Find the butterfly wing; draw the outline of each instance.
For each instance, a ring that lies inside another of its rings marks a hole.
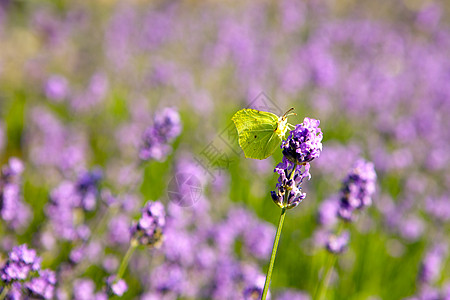
[[[270,156],[279,146],[281,142],[281,138],[276,134],[277,124],[279,120],[278,116],[272,113],[250,109],[242,109],[235,114],[232,119],[236,126],[239,138],[239,144],[243,150],[245,155],[247,158],[264,159]]]

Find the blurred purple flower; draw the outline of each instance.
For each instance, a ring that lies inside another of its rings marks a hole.
[[[284,30],[288,33],[293,31],[297,31],[301,29],[305,22],[307,12],[305,3],[301,1],[295,0],[284,0],[280,2],[280,9],[282,16],[282,25]]]
[[[145,245],[153,247],[158,247],[161,245],[163,237],[163,231],[165,224],[165,208],[161,202],[156,202],[148,201],[144,208],[142,212],[141,218],[136,223],[132,225],[131,232],[132,238],[136,240],[140,245]]]
[[[108,288],[110,292],[111,293],[120,297],[128,290],[128,287],[126,283],[123,279],[115,280],[116,276],[115,275],[111,275],[113,276],[108,277],[107,282]]]
[[[99,184],[103,177],[102,171],[99,169],[94,169],[94,170],[81,173],[78,178],[75,184],[76,191],[80,199],[80,203],[74,204],[80,207],[87,211],[93,211],[96,207],[97,203],[97,199],[99,196]]]
[[[241,266],[238,261],[230,257],[222,256],[218,262],[213,279],[213,289],[211,292],[211,298],[216,299],[239,299],[242,295],[243,291],[239,291],[237,285],[242,284],[243,275]]]
[[[324,200],[320,205],[318,211],[318,223],[323,226],[327,228],[331,228],[332,227],[337,223],[338,219],[339,199],[336,197],[331,197],[331,198]]]
[[[64,239],[69,240],[79,239],[86,240],[90,235],[90,230],[87,226],[80,224],[76,217],[75,210],[81,209],[87,212],[95,210],[100,192],[99,191],[99,183],[102,177],[101,170],[94,170],[81,173],[76,181],[64,181],[51,191],[50,196],[50,201],[47,205],[46,209],[46,213],[52,225],[53,229],[58,236]]]
[[[437,197],[430,197],[426,198],[425,203],[425,211],[432,217],[437,221],[443,222],[444,223],[449,221],[450,219],[450,200],[448,196],[443,196],[439,198]]]
[[[188,283],[186,276],[185,271],[180,265],[168,263],[165,263],[152,270],[150,280],[150,284],[153,291],[164,294],[168,293],[172,293],[176,295],[182,294],[185,287]]]
[[[69,255],[70,262],[74,264],[76,264],[80,263],[83,259],[85,255],[85,249],[83,246],[79,246],[72,249]]]
[[[335,235],[333,234],[329,236],[326,246],[326,248],[329,252],[334,253],[341,253],[345,251],[349,242],[350,238],[350,234],[347,230],[339,235]]]
[[[53,75],[48,78],[45,84],[45,94],[47,98],[51,100],[56,102],[60,102],[64,100],[68,96],[69,90],[69,86],[68,82],[66,78],[60,75]]]
[[[70,99],[70,103],[75,111],[85,112],[91,109],[103,101],[106,96],[109,87],[109,83],[107,78],[105,74],[101,73],[96,73],[91,77],[86,90],[80,93],[75,95]]]
[[[442,9],[443,9],[439,3],[435,2],[431,2],[431,3],[424,4],[422,8],[418,13],[416,17],[416,22],[418,26],[422,29],[429,31],[432,31],[436,29],[440,22],[442,17]]]
[[[150,10],[146,13],[142,27],[141,38],[139,42],[139,46],[150,50],[155,49],[159,47],[166,41],[170,39],[171,34],[174,27],[175,14],[177,5],[171,4],[173,5],[168,5],[158,11],[156,10]]]
[[[412,241],[417,241],[421,237],[424,232],[425,228],[425,223],[420,217],[413,215],[402,216],[397,214],[393,216],[398,218],[398,230],[401,236],[405,239]]]
[[[332,178],[342,178],[347,175],[347,170],[351,168],[354,163],[360,155],[361,151],[357,145],[351,144],[343,144],[331,141],[327,143],[327,147],[321,153],[320,160],[317,160],[315,163],[316,168],[323,173]]]
[[[273,242],[273,237],[275,234],[275,229],[273,225],[269,223],[264,223],[256,219],[251,222],[251,225],[244,228],[243,236],[244,240],[244,244],[248,252],[253,256],[260,259],[266,259],[270,254],[272,248]]]
[[[115,216],[110,220],[109,225],[109,231],[108,238],[109,236],[109,241],[114,244],[128,244],[130,241],[131,236],[130,231],[130,218],[123,214],[120,214]]]
[[[265,280],[265,276],[260,274],[252,284],[247,284],[243,291],[243,299],[246,300],[258,300],[261,298],[264,286]],[[271,299],[270,294],[269,292],[266,299]]]
[[[115,68],[122,72],[124,72],[125,67],[129,66],[130,60],[135,52],[135,40],[137,35],[138,35],[135,29],[137,25],[137,12],[129,5],[124,4],[122,5],[118,5],[112,15],[105,31],[105,36],[104,47],[106,54],[106,56]]]
[[[112,255],[106,255],[103,260],[102,263],[103,268],[110,274],[116,271],[119,266],[119,260],[116,256]]]
[[[198,237],[189,233],[188,231],[184,229],[171,227],[167,226],[164,231],[164,244],[162,249],[165,255],[167,261],[179,264],[179,265],[188,267],[192,265],[194,261],[195,257],[195,251],[199,245],[196,245],[196,241]]]
[[[106,293],[102,292],[95,293],[95,286],[94,282],[90,279],[76,279],[73,284],[73,300],[106,300],[108,299]]]
[[[30,216],[31,212],[29,206],[23,202],[21,191],[22,171],[23,173],[24,167],[22,161],[14,157],[9,159],[8,164],[3,166],[1,170],[0,183],[0,214],[2,219],[13,229],[24,228],[30,220]]]
[[[146,129],[143,135],[143,143],[139,151],[139,157],[143,160],[153,160],[164,161],[171,151],[170,143],[180,134],[182,129],[180,117],[176,109],[172,108],[165,108],[162,110],[157,112],[154,117],[154,124]]]
[[[348,174],[346,179],[344,180],[342,189],[341,190],[341,197],[339,211],[339,215],[343,220],[351,221],[353,217],[353,210],[360,210],[372,204],[372,196],[375,192],[376,176],[377,178],[374,168],[373,163],[364,161],[365,160],[359,159],[355,164]]]
[[[35,166],[46,168],[40,168],[45,175],[53,175],[50,179],[56,176],[49,167],[53,167],[57,168],[65,174],[76,172],[84,169],[88,145],[87,140],[82,132],[63,125],[59,119],[51,112],[47,108],[38,107],[31,110],[31,120],[27,134],[30,160]],[[48,176],[43,176],[46,180]]]
[[[28,249],[27,244],[22,244],[24,245],[17,246],[12,249],[9,254],[9,257],[4,266],[0,269],[1,278],[4,283],[8,284],[14,281],[27,279],[31,271],[39,271],[41,263],[41,258],[37,256],[36,251],[32,249]]]
[[[19,282],[13,282],[11,285],[10,290],[8,291],[6,296],[5,299],[12,300],[21,300],[23,299],[22,284]]]
[[[420,269],[418,278],[420,283],[424,284],[428,284],[433,283],[439,278],[444,263],[447,256],[448,249],[447,244],[443,243],[441,244],[437,244],[432,247],[426,254],[422,262]]]
[[[30,295],[37,298],[42,299],[54,299],[56,280],[56,276],[54,272],[49,270],[42,270],[38,272],[40,277],[32,278],[29,282],[25,283],[25,287]]]

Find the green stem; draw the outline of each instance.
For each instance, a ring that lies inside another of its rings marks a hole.
[[[4,286],[2,291],[0,295],[0,300],[6,299],[5,298],[7,294],[9,289],[8,286]]]
[[[278,224],[276,235],[274,242],[270,260],[269,268],[267,274],[263,291],[261,300],[265,300],[266,299],[271,279],[274,263],[277,251],[279,241],[284,220],[286,213],[286,208],[282,208],[281,213]]]
[[[321,300],[325,298],[329,283],[334,265],[337,259],[337,254],[327,253],[328,258],[327,261],[324,271],[324,275],[321,280],[320,280],[316,290],[315,295],[313,299],[317,300]]]
[[[137,243],[133,240],[132,240],[128,249],[125,255],[122,260],[116,276],[115,281],[117,281],[122,278],[123,275],[127,267],[133,253],[137,246]]]
[[[294,177],[294,173],[295,175],[296,168],[298,164],[296,163],[294,163],[294,166],[292,171],[290,175],[290,179],[293,179]]]
[[[315,292],[315,295],[313,299],[318,300],[320,300],[324,298],[328,289],[329,282],[331,277],[332,271],[337,259],[338,255],[336,254],[327,252],[327,262],[325,266],[324,272],[324,276],[322,278],[319,282]],[[336,235],[340,235],[342,231],[346,225],[344,221],[340,222],[336,231]]]

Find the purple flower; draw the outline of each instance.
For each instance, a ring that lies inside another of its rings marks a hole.
[[[77,300],[88,300],[93,298],[95,290],[95,286],[93,281],[89,279],[78,279],[74,281],[73,288],[73,298]]]
[[[444,263],[446,258],[448,249],[446,244],[438,244],[431,248],[431,249],[426,255],[422,262],[421,267],[419,273],[419,281],[422,283],[432,283],[437,280],[441,272]]]
[[[109,224],[109,240],[114,244],[128,244],[130,240],[130,233],[129,226],[130,222],[129,218],[125,215],[124,214],[120,214],[111,219],[111,220]]]
[[[116,256],[112,255],[106,255],[103,260],[102,263],[103,268],[109,273],[112,273],[117,270],[117,269],[119,265],[119,260]]]
[[[171,151],[171,146],[169,145],[181,132],[181,121],[177,110],[169,107],[155,113],[154,124],[145,130],[143,136],[143,144],[140,148],[139,153],[139,157],[143,160],[153,160],[164,161],[167,156]]]
[[[76,183],[76,191],[79,196],[80,200],[80,205],[83,209],[87,211],[91,211],[95,209],[97,200],[96,200],[99,195],[98,186],[103,176],[101,169],[94,169],[94,170],[82,173],[79,177]]]
[[[152,290],[161,293],[170,293],[181,294],[187,283],[188,282],[186,277],[185,270],[178,264],[165,263],[152,270],[150,279],[150,283]]]
[[[392,217],[397,218],[399,234],[405,239],[412,241],[417,241],[421,237],[425,230],[425,224],[423,220],[419,216],[413,215],[405,215],[407,216],[395,214]]]
[[[274,202],[281,208],[286,207],[284,208],[290,209],[295,207],[303,201],[307,195],[301,191],[301,185],[304,178],[310,178],[309,170],[310,166],[308,162],[300,165],[296,165],[290,161],[284,156],[282,162],[278,164],[274,171],[279,174],[278,182],[276,186],[278,190],[276,192],[271,190],[271,195]],[[294,166],[296,167],[294,171]]]
[[[178,228],[167,226],[164,232],[164,244],[162,248],[167,261],[174,262],[182,266],[191,266],[195,258],[196,250],[198,250],[196,243],[196,237],[191,234],[185,230]]]
[[[348,221],[352,220],[354,210],[360,210],[372,204],[372,196],[375,192],[376,176],[377,178],[374,168],[373,163],[360,159],[358,160],[350,171],[343,183],[341,191],[340,205],[338,213],[341,218]]]
[[[39,277],[33,278],[29,282],[25,283],[25,287],[31,296],[40,298],[41,299],[53,299],[55,292],[56,276],[54,272],[49,270],[43,270],[39,272]]]
[[[42,107],[36,107],[31,110],[30,117],[31,122],[28,127],[28,131],[26,136],[29,153],[30,162],[34,165],[39,168],[41,176],[44,181],[52,183],[60,179],[54,171],[60,171],[66,176],[72,175],[74,171],[77,172],[85,169],[86,162],[89,147],[86,132],[68,126],[64,126],[54,113]]]
[[[329,252],[334,253],[341,253],[345,251],[347,247],[350,237],[349,233],[350,232],[346,231],[339,235],[330,235],[326,244],[326,247]]]
[[[245,226],[243,234],[244,242],[245,247],[249,253],[257,258],[264,259],[269,255],[272,248],[273,242],[273,237],[275,234],[275,229],[272,224],[268,223],[264,223],[256,219],[251,220],[249,226]]]
[[[22,300],[23,298],[22,287],[21,283],[17,282],[13,282],[11,285],[11,287],[7,294],[6,299],[11,300]]]
[[[116,276],[115,275],[111,275],[113,276],[108,277],[107,282],[108,288],[110,293],[116,295],[120,297],[127,291],[128,287],[126,283],[123,279],[116,280]]]
[[[281,148],[284,156],[281,163],[273,170],[280,175],[276,186],[278,191],[271,191],[271,195],[274,202],[281,208],[285,208],[290,209],[296,207],[307,195],[301,191],[301,185],[305,177],[310,178],[309,167],[312,160],[319,157],[322,150],[322,139],[323,135],[319,127],[320,121],[315,119],[305,118],[303,123],[297,125],[295,129],[291,131],[288,138],[282,142]]]
[[[107,295],[103,292],[101,292],[95,293],[95,285],[93,281],[89,279],[78,279],[74,281],[73,286],[73,300],[105,300],[107,299]]]
[[[69,90],[68,80],[64,77],[59,75],[54,75],[50,77],[49,77],[46,83],[45,84],[45,94],[47,98],[56,102],[60,102],[66,98],[68,94]]]
[[[163,233],[163,229],[165,225],[165,210],[163,204],[160,202],[153,202],[149,201],[145,206],[142,212],[141,217],[138,222],[133,225],[131,229],[131,235],[139,244],[143,245],[147,245],[153,247],[158,247],[162,243]]]
[[[90,235],[90,230],[85,224],[77,224],[76,214],[76,210],[80,208],[86,212],[93,211],[96,207],[99,194],[99,184],[102,174],[100,170],[95,170],[88,172],[83,172],[75,182],[68,181],[64,181],[57,187],[52,190],[50,194],[50,202],[46,208],[46,213],[51,222],[53,229],[58,236],[64,239],[69,240],[79,239],[86,240]]]
[[[305,118],[302,124],[298,124],[295,129],[290,132],[289,136],[282,144],[283,155],[290,161],[300,165],[311,161],[319,157],[322,150],[322,141],[323,135],[319,127],[320,121],[315,119]]]
[[[70,261],[74,264],[79,264],[85,255],[85,249],[82,245],[71,250],[69,257]]]
[[[448,222],[450,219],[450,200],[448,196],[443,196],[439,198],[432,197],[428,197],[425,201],[425,211],[436,220],[442,222]]]
[[[28,206],[22,201],[21,188],[21,175],[24,169],[23,163],[18,158],[10,158],[9,163],[2,167],[0,179],[0,213],[1,217],[10,227],[14,229],[25,226],[29,221],[31,212]]]
[[[100,73],[95,73],[91,78],[89,82],[88,86],[85,91],[79,93],[71,98],[71,105],[74,110],[81,112],[85,112],[94,107],[103,101],[106,95],[109,85],[108,79],[104,74]]]
[[[168,107],[156,113],[154,120],[154,127],[161,141],[166,142],[170,142],[174,140],[181,132],[182,128],[181,126],[181,122],[179,114],[177,110],[173,108]]]
[[[265,276],[260,274],[252,284],[248,284],[244,289],[243,294],[243,299],[246,300],[257,300],[261,298],[264,286],[265,280]],[[266,299],[271,299],[270,294],[269,292]]]
[[[10,283],[17,280],[25,280],[29,276],[30,272],[34,271],[38,271],[40,268],[41,259],[37,256],[36,251],[32,249],[28,249],[26,244],[22,244],[24,245],[14,247],[9,254],[9,258],[5,264],[0,271],[0,277],[4,283]]]
[[[337,197],[332,197],[322,202],[319,207],[318,216],[318,223],[323,226],[329,228],[333,227],[337,222],[338,218],[339,200]]]

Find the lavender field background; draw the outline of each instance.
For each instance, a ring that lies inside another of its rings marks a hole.
[[[259,299],[264,282],[280,209],[273,203],[270,192],[275,190],[278,176],[273,171],[282,158],[281,150],[265,160],[246,159],[237,142],[237,133],[230,117],[245,106],[281,115],[293,106],[298,116],[288,117],[291,124],[301,124],[306,116],[319,120],[323,135],[323,152],[311,165],[311,179],[302,183],[306,197],[299,206],[287,212],[270,287],[271,299],[313,299],[330,255],[337,256],[324,299],[450,299],[449,231],[450,209],[450,5],[445,1],[300,1],[112,1],[26,1],[0,0],[0,162],[3,167],[0,179],[0,247],[1,287],[8,299]],[[360,158],[373,163],[376,174],[375,192],[368,207],[360,211],[344,226],[349,239],[338,254],[330,254],[330,236],[342,222],[337,215],[344,180]],[[114,280],[132,239],[142,244],[136,248],[122,277],[126,288]],[[26,278],[11,279],[13,268],[18,264]],[[18,252],[32,261],[14,261],[10,254]],[[23,244],[37,252],[28,252],[22,248],[13,248]],[[150,232],[141,220],[152,223]]]

